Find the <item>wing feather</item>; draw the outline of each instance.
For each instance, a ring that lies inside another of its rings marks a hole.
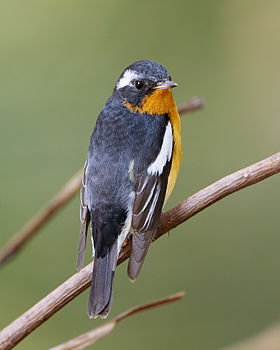
[[[78,253],[77,270],[80,271],[83,265],[85,251],[88,227],[90,220],[90,216],[87,204],[86,203],[86,173],[88,164],[86,160],[86,162],[84,168],[82,179],[81,189],[80,194],[80,219],[81,223]]]
[[[168,160],[161,174],[154,174],[152,175],[147,172],[136,181],[136,192],[133,209],[132,220],[132,227],[134,230],[132,241],[132,250],[128,266],[128,275],[131,280],[135,280],[140,271],[149,247],[153,239],[156,232],[158,223],[162,209],[166,192],[168,177],[171,165],[171,161]]]

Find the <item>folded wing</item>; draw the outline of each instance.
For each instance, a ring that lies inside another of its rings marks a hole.
[[[132,242],[132,250],[128,266],[128,275],[131,280],[135,280],[139,274],[149,247],[155,235],[164,202],[171,165],[173,144],[172,131],[170,121],[167,125],[160,152],[156,160],[151,164],[143,175],[137,179],[136,184],[135,198],[134,202],[132,220],[132,227],[134,231]]]

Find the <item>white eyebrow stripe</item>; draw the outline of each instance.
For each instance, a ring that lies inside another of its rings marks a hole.
[[[118,81],[117,85],[117,89],[119,89],[132,84],[130,83],[134,80],[140,79],[140,76],[134,71],[129,69],[125,71],[122,78]]]

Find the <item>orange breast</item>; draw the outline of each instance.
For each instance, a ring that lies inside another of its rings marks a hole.
[[[136,106],[136,107],[126,102],[125,103],[126,107],[133,112],[136,112],[152,114],[168,114],[172,126],[173,132],[174,145],[173,147],[172,162],[165,199],[165,204],[168,199],[175,185],[177,177],[179,172],[182,156],[181,128],[180,119],[174,99],[172,93],[170,89],[163,89],[165,90],[156,89],[152,94],[144,98],[143,102],[141,107]]]

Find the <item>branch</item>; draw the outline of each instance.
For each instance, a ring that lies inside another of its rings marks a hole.
[[[0,252],[0,266],[3,266],[3,264],[23,247],[38,231],[49,220],[71,199],[80,188],[81,183],[82,169],[76,174],[75,174],[57,194],[50,200],[48,204],[39,211],[31,220],[27,222],[25,226],[17,232]],[[182,114],[194,111],[199,109],[203,107],[203,99],[196,97],[194,97],[184,104],[178,108],[178,112]]]
[[[201,98],[197,97],[193,97],[192,99],[178,107],[178,112],[181,116],[181,114],[190,112],[195,111],[202,108],[204,105],[204,100]]]
[[[16,233],[3,249],[0,253],[0,266],[5,262],[13,255],[20,250],[27,241],[32,238],[35,233],[49,220],[53,217],[56,212],[61,208],[73,197],[80,187],[81,183],[82,170],[78,171],[64,186],[49,202],[46,206],[41,209],[31,220],[27,222],[21,230]]]
[[[207,207],[228,195],[234,192],[263,180],[268,177],[280,172],[280,151],[270,157],[225,177],[219,180],[188,198],[169,211],[161,215],[159,226],[156,235],[155,239],[157,239],[177,226]],[[0,332],[0,350],[7,350],[11,349],[30,333],[65,305],[86,289],[90,285],[92,276],[92,262],[78,273],[75,274],[13,322]],[[131,250],[130,240],[123,248],[120,253],[118,261],[118,265],[128,258]]]
[[[185,292],[179,292],[179,293],[172,295],[166,297],[156,301],[137,306],[130,309],[119,315],[108,322],[105,323],[101,326],[93,330],[83,334],[78,337],[74,338],[69,341],[54,347],[49,350],[81,350],[88,346],[92,345],[102,338],[110,334],[117,324],[117,323],[126,318],[135,314],[172,302],[179,301],[185,296]]]
[[[207,187],[199,191],[182,202],[175,207],[164,213],[161,216],[158,228],[154,240],[155,240],[197,214],[204,209],[232,193],[254,184],[280,172],[280,152],[279,152],[261,161],[227,176],[219,180]],[[122,262],[129,257],[131,248],[131,242],[130,240],[122,250],[119,257],[119,262]]]

